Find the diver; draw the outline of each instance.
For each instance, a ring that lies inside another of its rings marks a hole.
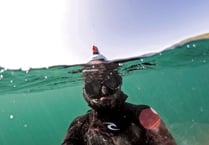
[[[98,50],[96,46],[93,46],[93,56],[92,60],[88,63],[90,67],[83,71],[84,75],[83,96],[86,101],[91,108],[87,113],[74,119],[69,128],[62,144],[63,145],[177,145],[174,139],[164,123],[161,119],[159,115],[150,107],[146,105],[136,105],[125,102],[128,96],[121,90],[122,78],[117,71],[117,65],[113,63],[109,63],[104,56],[100,55]]]

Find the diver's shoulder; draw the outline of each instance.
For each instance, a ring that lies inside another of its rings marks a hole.
[[[80,115],[75,118],[74,119],[72,123],[73,124],[74,123],[78,123],[82,124],[86,122],[87,120],[88,122],[89,116],[90,115],[92,111],[90,109],[87,113]]]
[[[125,107],[128,108],[135,110],[141,110],[149,108],[152,108],[150,106],[143,104],[135,104],[129,103],[125,103]]]

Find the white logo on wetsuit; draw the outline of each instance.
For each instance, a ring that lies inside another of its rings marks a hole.
[[[107,125],[107,127],[109,130],[116,131],[120,130],[117,126],[117,125],[111,122],[104,122],[103,124]]]

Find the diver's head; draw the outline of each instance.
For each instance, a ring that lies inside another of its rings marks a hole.
[[[122,77],[119,74],[116,69],[116,64],[111,63],[104,60],[93,59],[87,64],[91,64],[84,70],[84,78],[83,95],[86,101],[88,102],[89,106],[96,110],[100,111],[112,110],[117,108],[124,103],[127,97],[121,90],[122,81]]]

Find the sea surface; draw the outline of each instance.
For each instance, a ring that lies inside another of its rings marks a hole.
[[[151,106],[158,112],[177,141],[178,145],[209,145],[209,51],[209,39],[199,39],[176,45],[158,53],[146,55],[128,59],[115,60],[114,62],[120,64],[118,70],[123,78],[122,90],[129,96],[127,102],[138,104],[146,104]],[[74,118],[85,113],[90,109],[84,100],[82,94],[82,75],[83,65],[66,65],[64,66],[53,66],[45,68],[22,70],[15,70],[0,68],[0,145],[59,145],[62,141],[69,125]]]

